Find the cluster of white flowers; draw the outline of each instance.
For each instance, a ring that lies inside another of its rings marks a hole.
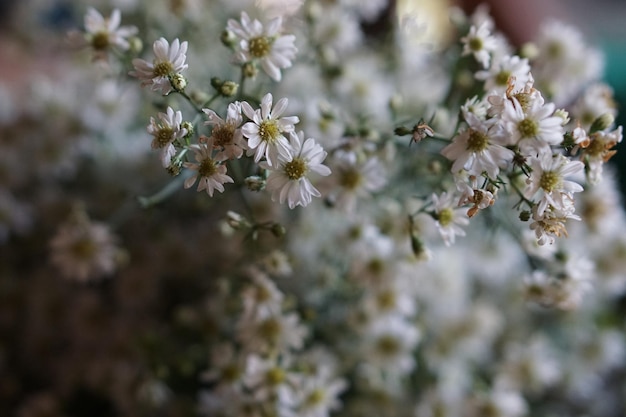
[[[333,415],[368,417],[584,415],[610,417],[626,406],[624,302],[626,295],[626,221],[615,167],[608,163],[623,138],[612,89],[600,79],[601,57],[576,28],[547,20],[533,42],[518,49],[510,44],[483,7],[470,15],[450,10],[449,35],[427,40],[435,20],[419,15],[397,15],[407,4],[390,7],[384,0],[193,0],[162,2],[93,0],[93,7],[77,6],[84,30],[71,32],[72,45],[83,48],[50,79],[35,79],[22,110],[0,80],[0,236],[2,317],[15,317],[29,308],[19,331],[0,319],[0,334],[19,335],[18,347],[2,344],[3,355],[16,361],[0,361],[0,381],[20,416],[71,413],[85,402],[121,415],[200,415],[210,417],[326,417]],[[49,366],[40,352],[55,352],[59,359]],[[45,255],[50,262],[30,262],[29,255]],[[428,4],[448,17],[442,1]]]

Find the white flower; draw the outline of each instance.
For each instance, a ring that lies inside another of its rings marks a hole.
[[[280,313],[259,319],[245,316],[238,322],[238,336],[240,341],[246,350],[267,353],[271,351],[282,353],[290,351],[292,349],[299,349],[303,346],[305,337],[308,333],[308,329],[301,323],[298,315],[294,313]]]
[[[112,234],[106,224],[91,221],[83,211],[76,209],[71,215],[69,219],[59,227],[56,234],[50,242],[51,255],[51,261],[61,272],[67,278],[83,282],[113,273],[117,266],[120,252],[116,244],[116,239]]]
[[[236,102],[228,104],[227,115],[225,121],[211,109],[203,109],[209,120],[203,124],[212,126],[211,135],[215,148],[220,150],[216,156],[218,160],[235,159],[239,159],[243,155],[243,151],[247,146],[242,134],[240,127],[243,121],[241,110],[241,103]]]
[[[259,60],[264,71],[275,81],[280,81],[282,76],[281,69],[290,67],[297,51],[294,35],[284,35],[280,34],[282,23],[282,17],[277,17],[272,20],[264,27],[262,23],[256,19],[251,20],[247,13],[241,12],[241,23],[231,18],[227,24],[227,29],[240,38],[240,48],[233,57],[235,63],[242,64]]]
[[[563,118],[554,115],[555,108],[554,104],[550,103],[545,104],[543,98],[538,94],[525,96],[529,102],[522,103],[515,97],[504,102],[504,109],[501,116],[503,122],[511,135],[511,144],[518,144],[522,152],[526,154],[538,154],[544,152],[549,152],[549,145],[559,145],[563,140],[564,131],[562,126]]]
[[[278,165],[274,168],[267,166],[270,171],[266,187],[272,194],[272,201],[278,200],[282,204],[287,200],[290,210],[299,205],[306,206],[311,202],[312,196],[321,197],[320,192],[312,185],[307,176],[310,171],[323,176],[330,176],[331,170],[322,163],[327,154],[320,145],[316,143],[314,139],[308,138],[305,142],[303,132],[296,133],[290,132],[290,146],[292,150],[292,157],[287,159],[279,154],[278,159]]]
[[[210,357],[209,369],[201,374],[201,379],[206,382],[211,382],[217,384],[218,388],[226,387],[238,390],[242,385],[242,379],[245,369],[244,357],[236,353],[232,343],[221,343],[212,347]]]
[[[455,235],[465,236],[465,231],[460,227],[469,224],[469,220],[463,208],[456,208],[455,201],[456,199],[454,195],[444,191],[441,195],[432,194],[432,199],[434,207],[434,215],[437,227],[446,245],[449,246],[455,242]]]
[[[584,164],[579,161],[572,161],[566,157],[560,154],[543,153],[536,158],[532,158],[529,163],[532,170],[530,177],[526,181],[527,185],[524,191],[524,196],[528,199],[539,198],[536,214],[541,217],[549,205],[558,210],[564,210],[567,204],[564,200],[573,201],[573,193],[582,191],[583,187],[578,183],[565,179],[569,177],[582,173],[584,169]]]
[[[530,229],[534,231],[537,242],[540,246],[547,244],[553,245],[556,237],[567,236],[567,231],[565,225],[568,219],[576,220],[580,220],[580,217],[574,214],[575,208],[572,200],[566,199],[563,202],[565,206],[560,209],[550,205],[540,215],[539,211],[539,205],[535,205],[532,210],[532,216],[533,222],[529,225]]]
[[[590,181],[593,185],[601,181],[604,164],[617,152],[612,148],[623,140],[622,126],[612,131],[599,131],[594,133],[589,136],[590,141],[583,151],[584,159],[587,165],[588,170],[587,174]]]
[[[214,190],[218,190],[219,192],[223,192],[224,188],[223,184],[234,182],[232,178],[226,174],[226,166],[213,156],[213,139],[208,139],[206,143],[192,145],[189,147],[195,154],[196,163],[186,162],[182,165],[187,168],[197,172],[185,180],[184,187],[189,188],[198,180],[197,192],[205,190],[209,196],[213,196]]]
[[[413,352],[420,340],[421,336],[420,330],[414,325],[401,316],[395,315],[376,320],[368,327],[364,342],[365,356],[366,361],[377,369],[384,370],[393,375],[405,375],[414,369],[416,365]]]
[[[257,320],[263,319],[280,313],[283,299],[283,293],[278,289],[273,281],[263,273],[253,268],[250,272],[253,283],[242,290],[242,298],[244,309],[243,315]]]
[[[336,164],[333,169],[338,187],[331,197],[331,201],[346,212],[352,212],[356,209],[357,197],[366,198],[372,195],[370,194],[379,190],[387,183],[387,176],[386,171],[379,158],[375,157],[368,158],[363,162],[357,162],[356,158],[350,153],[338,158]]]
[[[256,354],[252,354],[247,357],[244,381],[245,386],[253,392],[253,396],[258,400],[263,401],[274,398],[283,403],[289,404],[293,402],[295,398],[293,387],[297,379],[295,374],[287,369],[288,360],[287,362],[283,356],[281,363],[276,360],[271,358],[265,359]]]
[[[452,143],[446,146],[441,152],[445,157],[453,161],[452,172],[457,173],[464,168],[470,175],[480,176],[484,171],[492,180],[497,178],[500,168],[508,165],[514,157],[514,152],[503,146],[506,140],[504,131],[499,124],[495,124],[494,118],[484,122],[471,113],[467,113],[465,117],[469,127],[454,138]]]
[[[298,417],[328,417],[331,411],[334,411],[340,408],[341,403],[338,397],[347,387],[347,382],[343,379],[334,379],[330,380],[326,378],[317,376],[308,376],[303,379],[296,391],[298,404],[296,408]]]
[[[86,30],[85,38],[90,45],[96,52],[98,57],[105,57],[108,49],[112,47],[116,47],[122,50],[127,50],[130,46],[128,40],[129,37],[136,34],[138,30],[135,26],[124,26],[120,27],[121,19],[121,14],[119,9],[114,9],[109,18],[104,18],[98,11],[91,7],[89,7],[84,18],[85,32]]]
[[[151,85],[152,91],[159,91],[164,95],[169,94],[173,89],[169,77],[179,74],[189,66],[185,63],[188,44],[185,40],[182,44],[177,37],[171,44],[164,38],[162,37],[153,43],[153,50],[155,57],[152,63],[138,58],[133,59],[132,63],[134,67],[134,71],[129,72],[130,75],[139,78],[142,86]]]
[[[154,137],[150,146],[154,149],[162,149],[173,143],[175,141],[182,138],[187,134],[187,130],[181,126],[182,122],[182,111],[174,111],[171,107],[167,106],[166,113],[159,112],[157,116],[158,120],[153,117],[150,118],[150,123],[147,127],[148,133]]]
[[[279,156],[289,161],[292,156],[292,150],[287,139],[283,134],[295,131],[295,124],[299,122],[299,118],[295,116],[281,117],[288,105],[288,98],[281,98],[272,109],[272,104],[273,98],[271,93],[267,93],[262,99],[260,109],[255,110],[246,102],[241,102],[243,113],[252,120],[244,124],[242,128],[242,133],[248,140],[247,144],[248,148],[247,154],[250,155],[254,154],[254,160],[258,163],[262,157],[266,158],[268,166],[273,167],[277,165]]]
[[[512,80],[512,84],[516,90],[523,87],[529,81],[530,67],[527,59],[523,59],[515,55],[511,56],[507,55],[498,59],[494,58],[489,69],[476,72],[475,77],[479,80],[485,81],[484,91],[489,91],[504,92],[510,87],[509,80]]]
[[[461,38],[461,42],[463,43],[463,55],[473,54],[474,58],[485,68],[488,68],[491,60],[491,54],[498,49],[498,43],[495,37],[491,34],[490,25],[488,22],[484,22],[478,26],[472,25],[469,32],[465,37]]]

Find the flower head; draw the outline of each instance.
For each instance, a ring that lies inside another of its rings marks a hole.
[[[126,50],[130,47],[128,40],[129,37],[136,34],[138,30],[135,26],[120,26],[121,20],[121,14],[119,9],[114,9],[109,18],[106,18],[91,6],[84,17],[85,33],[85,39],[96,53],[96,58],[104,58],[110,48],[116,47],[122,50]]]
[[[182,44],[177,38],[171,44],[164,38],[162,37],[153,43],[153,50],[155,57],[152,63],[138,58],[132,60],[134,68],[129,74],[140,79],[142,86],[151,85],[152,91],[159,91],[164,95],[169,94],[174,88],[170,82],[170,78],[176,76],[189,66],[185,63],[188,44],[185,40]]]
[[[292,151],[288,141],[284,134],[294,131],[295,125],[300,119],[296,116],[281,117],[288,105],[288,98],[281,98],[272,109],[273,98],[271,93],[267,93],[262,99],[260,109],[255,110],[246,102],[241,102],[243,113],[252,120],[244,124],[242,128],[243,135],[248,139],[248,155],[254,154],[254,160],[258,163],[262,157],[266,158],[268,166],[272,167],[277,165],[279,155],[286,160],[291,160]]]
[[[291,158],[286,158],[279,155],[277,168],[273,169],[268,166],[271,171],[267,181],[267,189],[271,192],[274,202],[277,198],[281,204],[287,200],[290,210],[299,205],[304,207],[310,203],[312,196],[320,197],[320,193],[311,183],[307,176],[311,172],[324,176],[330,175],[330,169],[322,163],[327,154],[320,145],[311,138],[304,140],[303,132],[296,133],[290,132],[290,143],[293,153]]]
[[[240,38],[239,48],[233,58],[234,62],[240,64],[259,61],[264,71],[275,81],[280,81],[282,77],[281,69],[290,67],[297,51],[294,35],[284,35],[280,34],[282,23],[282,17],[276,17],[265,26],[260,21],[251,19],[246,12],[242,12],[240,22],[230,18],[226,28]]]
[[[241,103],[235,102],[229,104],[225,121],[212,110],[208,109],[203,109],[209,120],[204,124],[212,126],[211,136],[214,145],[219,151],[215,158],[222,159],[239,159],[243,154],[243,150],[247,147],[242,135],[241,126],[243,119],[241,112]]]
[[[189,189],[198,179],[198,184],[197,191],[201,191],[205,190],[209,196],[213,196],[215,189],[222,193],[224,189],[223,183],[234,183],[233,179],[226,174],[226,166],[220,163],[221,161],[217,159],[213,155],[213,139],[210,138],[204,143],[189,146],[189,147],[195,154],[196,163],[184,162],[183,166],[197,172],[185,180],[184,187]]]
[[[437,227],[446,245],[449,246],[455,242],[455,235],[464,236],[466,232],[460,227],[469,224],[469,219],[464,209],[457,208],[454,202],[456,199],[454,195],[445,192],[440,195],[433,194],[432,199],[434,206],[434,215]]]

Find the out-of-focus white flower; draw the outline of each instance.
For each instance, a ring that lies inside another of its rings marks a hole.
[[[260,319],[256,318],[244,317],[238,323],[238,337],[246,350],[266,353],[271,351],[276,352],[288,352],[293,349],[294,350],[301,349],[304,343],[304,339],[308,333],[308,329],[301,323],[298,315],[294,313],[281,313],[264,317]]]
[[[299,417],[329,417],[330,412],[334,411],[341,407],[341,402],[338,397],[341,393],[347,389],[347,382],[343,379],[328,379],[324,377],[316,376],[310,376],[304,378],[297,388],[296,412]]]
[[[493,59],[489,69],[476,72],[475,77],[479,80],[485,81],[484,91],[505,92],[512,84],[515,89],[522,88],[528,81],[531,68],[527,60],[515,55],[507,55],[502,57]],[[508,83],[511,79],[511,84]]]
[[[396,315],[374,320],[367,328],[363,347],[365,348],[364,357],[365,361],[376,369],[385,371],[395,376],[405,375],[413,370],[416,364],[414,358],[413,352],[420,340],[421,336],[421,332],[415,324],[409,322],[400,316]]]
[[[55,235],[50,242],[50,260],[60,271],[62,275],[69,279],[84,282],[112,274],[116,269],[120,260],[120,251],[117,245],[116,238],[111,232],[106,224],[89,220],[85,212],[77,208],[66,222],[60,225]]]
[[[186,62],[186,54],[188,47],[187,40],[181,43],[177,37],[171,44],[164,38],[162,37],[153,43],[153,50],[155,57],[152,63],[145,60],[138,58],[133,59],[132,63],[135,69],[128,74],[139,79],[142,86],[150,85],[152,90],[161,92],[163,95],[167,95],[174,89],[170,81],[170,77],[176,76],[189,67]]]
[[[370,197],[372,193],[381,189],[387,183],[387,177],[386,170],[378,157],[372,157],[363,162],[358,162],[350,155],[336,158],[336,164],[332,167],[335,174],[337,188],[331,192],[330,200],[340,208],[347,212],[352,212],[356,209],[357,199]]]
[[[455,235],[465,236],[465,231],[460,227],[469,224],[469,219],[464,209],[457,208],[456,203],[456,198],[452,193],[445,192],[439,195],[433,193],[432,200],[434,207],[434,216],[437,227],[446,245],[449,246],[455,242]]]
[[[488,22],[484,22],[478,26],[472,25],[469,32],[466,36],[461,38],[461,42],[463,43],[463,55],[467,55],[472,54],[477,61],[485,68],[489,67],[491,59],[491,54],[497,49],[498,45],[496,38],[492,35],[490,25]]]
[[[312,197],[321,197],[320,193],[311,183],[307,176],[311,172],[324,176],[330,175],[330,169],[322,163],[327,154],[320,145],[316,143],[314,139],[309,138],[305,141],[303,132],[295,133],[290,131],[290,139],[289,143],[292,153],[288,159],[279,154],[278,159],[278,164],[275,168],[268,165],[266,167],[270,172],[267,182],[267,188],[272,194],[272,200],[278,200],[281,204],[287,201],[289,208],[292,209],[299,205],[304,207],[310,203]]]
[[[134,26],[120,26],[121,20],[121,14],[119,9],[114,9],[109,18],[102,17],[102,14],[95,9],[90,7],[84,17],[85,35],[85,40],[94,50],[96,54],[96,58],[106,58],[109,48],[118,48],[121,50],[127,50],[130,46],[128,38],[136,34],[139,30]]]
[[[282,17],[276,17],[265,26],[256,19],[252,20],[246,12],[242,12],[240,22],[230,18],[226,28],[240,38],[239,48],[233,58],[235,63],[242,64],[259,60],[264,71],[275,81],[280,81],[282,77],[281,70],[290,67],[297,51],[294,35],[282,35]]]

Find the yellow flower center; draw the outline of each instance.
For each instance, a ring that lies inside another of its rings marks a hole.
[[[97,251],[97,247],[89,237],[85,236],[79,239],[72,244],[71,248],[71,252],[77,259],[86,260],[92,259]]]
[[[379,353],[385,356],[393,356],[399,353],[401,349],[401,346],[398,340],[394,337],[390,335],[384,335],[377,340],[376,348]]]
[[[270,53],[271,47],[271,42],[270,38],[261,36],[259,37],[253,38],[249,40],[249,50],[253,57],[260,58],[264,57]]]
[[[438,221],[441,226],[444,227],[448,226],[452,221],[454,217],[454,213],[452,209],[450,208],[445,208],[438,213],[437,218]]]
[[[484,44],[481,38],[477,37],[474,37],[469,40],[468,45],[471,50],[476,52],[482,50],[484,46]]]
[[[483,151],[488,147],[489,143],[488,136],[484,133],[471,129],[470,130],[469,137],[467,143],[467,150],[477,153]]]
[[[106,50],[109,46],[110,45],[109,40],[109,36],[108,32],[102,31],[101,31],[94,34],[91,40],[91,44],[94,49],[99,50]]]
[[[217,173],[217,167],[214,161],[210,158],[206,158],[200,162],[199,169],[198,167],[198,172],[201,177],[210,177]]]
[[[321,403],[322,403],[325,397],[325,392],[320,388],[316,388],[310,393],[308,395],[305,400],[305,404],[310,407],[312,407]]]
[[[551,171],[546,171],[542,173],[540,180],[540,187],[547,192],[551,192],[559,186],[561,182],[561,178],[557,172]]]
[[[393,309],[396,305],[396,296],[394,292],[388,290],[382,292],[378,294],[377,299],[377,304],[380,309],[384,311]]]
[[[274,367],[267,371],[266,375],[266,379],[267,383],[271,386],[276,386],[281,384],[285,381],[286,377],[286,375],[283,369],[276,367]]]
[[[301,158],[298,157],[285,164],[284,171],[287,177],[291,180],[298,180],[304,176],[307,170],[307,165],[305,161]]]
[[[237,381],[241,375],[241,371],[239,367],[235,364],[229,364],[221,369],[221,379],[226,382],[230,382],[231,383]]]
[[[161,127],[157,132],[152,142],[152,149],[159,149],[164,147],[170,143],[172,139],[173,133],[173,129],[169,127]]]
[[[174,72],[174,69],[172,63],[168,61],[164,61],[154,65],[153,74],[154,77],[165,77],[169,75]]]
[[[518,123],[517,127],[519,132],[523,138],[532,138],[536,136],[539,132],[539,127],[537,122],[528,118],[526,118]]]
[[[258,331],[261,336],[268,341],[273,344],[277,341],[281,333],[282,328],[280,323],[277,319],[273,318],[269,318],[261,322],[259,326]]]
[[[280,129],[276,120],[269,119],[261,122],[259,129],[259,135],[263,141],[270,143],[276,142],[281,133]]]
[[[342,187],[353,190],[357,188],[360,184],[362,180],[362,175],[358,170],[354,169],[350,169],[340,172],[339,179],[339,183]]]
[[[503,70],[498,73],[494,79],[496,84],[502,86],[506,86],[508,83],[509,77],[511,76],[511,72],[509,71]]]

